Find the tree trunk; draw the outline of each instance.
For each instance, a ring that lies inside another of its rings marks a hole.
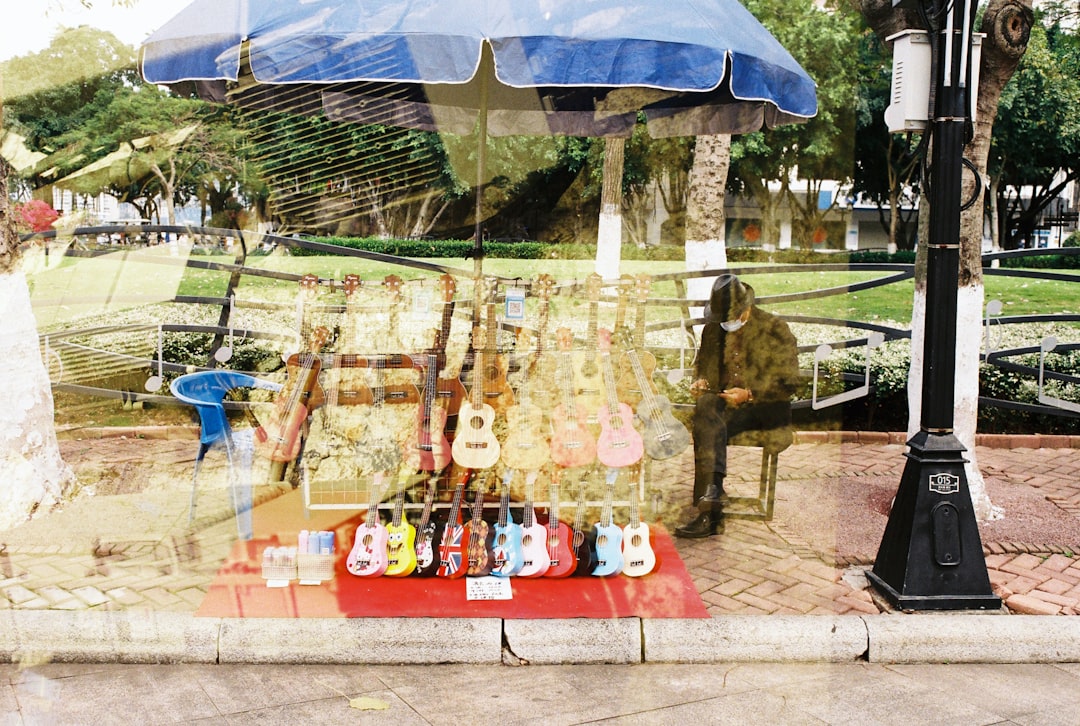
[[[39,342],[26,279],[19,267],[19,241],[9,203],[8,184],[10,169],[5,159],[0,158],[0,322],[0,334],[5,342],[6,353],[0,360],[0,378],[6,382],[0,389],[0,462],[4,475],[0,490],[0,532],[13,527],[39,511],[46,511],[61,500],[74,482],[74,475],[61,457],[53,423],[54,406],[49,379],[39,351]]]
[[[604,279],[616,279],[619,275],[621,256],[622,230],[622,185],[625,151],[625,138],[606,138],[602,175],[601,208],[599,220],[595,271]]]
[[[1002,516],[1001,510],[991,503],[977,462],[974,445],[977,419],[981,325],[984,294],[981,265],[984,184],[979,184],[974,202],[961,215],[956,347],[954,432],[967,451],[966,472],[977,519],[984,521]],[[1001,92],[1013,74],[1026,48],[1033,19],[1030,0],[991,0],[984,15],[981,31],[986,34],[983,45],[974,137],[965,149],[965,157],[975,165],[981,180],[985,180],[991,134]],[[918,246],[913,312],[911,368],[909,378],[909,435],[918,431],[920,422],[924,336],[923,323],[926,313],[926,244]],[[881,38],[906,26],[896,13],[883,12],[892,0],[862,0],[863,13]],[[976,179],[969,173],[964,173],[961,196],[965,203],[976,193]],[[920,227],[920,238],[926,239]]]
[[[731,135],[710,135],[697,138],[689,177],[687,197],[685,255],[687,271],[693,271],[722,268],[727,267],[724,202],[730,159]],[[690,299],[708,300],[714,277],[704,278],[691,278],[688,282],[687,294]],[[691,316],[699,317],[704,309],[699,307],[691,309]]]

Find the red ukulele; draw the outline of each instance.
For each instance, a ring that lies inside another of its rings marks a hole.
[[[561,472],[556,469],[549,490],[549,514],[547,528],[547,544],[549,565],[544,577],[560,578],[570,576],[575,572],[577,564],[573,549],[573,533],[569,526],[559,519],[560,489]]]

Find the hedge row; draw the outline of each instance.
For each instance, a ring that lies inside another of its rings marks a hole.
[[[912,250],[890,254],[881,251],[843,252],[827,253],[798,249],[770,251],[755,248],[729,247],[726,252],[729,262],[795,264],[808,263],[913,263],[915,254]],[[394,239],[337,237],[321,237],[310,239],[326,244],[373,252],[413,258],[471,258],[474,253],[474,242],[467,240]],[[527,259],[595,259],[597,245],[571,243],[555,244],[526,240],[491,240],[484,243],[485,256],[492,258]],[[644,248],[624,246],[621,253],[623,260],[680,261],[684,259],[684,249],[677,245],[663,245]],[[292,253],[299,256],[319,255],[323,253],[295,247]]]

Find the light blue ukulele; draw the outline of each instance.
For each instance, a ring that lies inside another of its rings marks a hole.
[[[510,494],[510,484],[514,475],[514,469],[507,469],[503,478],[498,522],[495,527],[493,547],[493,566],[491,574],[496,576],[505,577],[516,575],[524,563],[522,547],[522,530],[520,525],[514,522],[509,506]]]
[[[595,576],[609,576],[619,574],[623,568],[623,554],[622,549],[623,529],[614,524],[612,515],[614,490],[619,470],[615,468],[608,468],[606,478],[606,494],[600,521],[594,527],[596,538],[596,557],[597,563],[591,574]]]

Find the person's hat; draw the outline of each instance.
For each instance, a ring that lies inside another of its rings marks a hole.
[[[725,322],[735,320],[754,304],[754,292],[752,287],[742,282],[733,274],[723,274],[716,279],[711,290],[710,299],[704,310],[704,316],[707,322]]]

